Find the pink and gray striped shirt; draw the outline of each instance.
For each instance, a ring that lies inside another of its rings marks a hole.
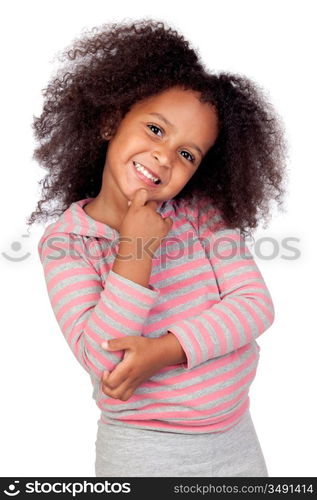
[[[172,228],[154,255],[149,289],[112,271],[112,266],[118,251],[120,235],[115,229],[88,216],[82,208],[93,198],[88,198],[72,203],[55,222],[47,226],[38,244],[38,249],[44,272],[48,294],[58,325],[74,355],[90,376],[94,389],[92,396],[101,411],[101,422],[114,425],[181,433],[204,433],[224,431],[236,424],[249,407],[249,388],[256,375],[260,349],[255,339],[271,326],[274,318],[273,302],[262,276],[239,230],[227,228],[219,211],[209,203],[194,197],[191,202],[173,199],[158,205],[158,212],[173,219]],[[108,352],[101,348],[102,341],[127,335],[158,337],[166,334],[168,330],[176,336],[185,352],[186,362],[165,367],[139,386],[129,400],[123,401],[106,396],[101,389],[100,379],[104,370],[112,371],[123,358],[124,351]]]

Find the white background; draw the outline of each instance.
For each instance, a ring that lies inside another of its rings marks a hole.
[[[94,476],[95,442],[99,411],[92,397],[90,378],[73,356],[60,331],[51,308],[37,251],[37,243],[44,230],[43,225],[35,225],[27,238],[26,218],[34,209],[40,194],[37,183],[46,173],[31,157],[35,146],[31,128],[32,116],[40,114],[42,102],[41,90],[45,87],[54,69],[54,56],[80,34],[81,30],[109,22],[147,18],[163,20],[183,33],[198,51],[208,68],[244,74],[264,87],[285,123],[290,146],[288,190],[285,213],[274,210],[271,224],[265,229],[260,227],[254,235],[256,241],[261,237],[275,238],[279,247],[277,257],[266,260],[257,255],[256,260],[274,300],[276,315],[273,325],[258,339],[261,355],[257,375],[251,387],[251,413],[267,464],[270,476],[317,476],[316,447],[316,360],[317,356],[316,301],[316,224],[315,220],[316,180],[316,72],[315,53],[316,43],[313,1],[199,1],[195,2],[173,1],[70,1],[38,2],[1,2],[1,138],[2,234],[0,262],[1,268],[1,421],[0,430],[1,452],[0,476]],[[286,237],[294,237],[301,256],[295,260],[286,260],[294,254],[282,246]],[[5,256],[20,257],[29,253],[26,259],[14,262]],[[273,248],[262,246],[268,256]],[[22,248],[10,247],[14,242],[19,242]]]

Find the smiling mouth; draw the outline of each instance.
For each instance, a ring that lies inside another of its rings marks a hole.
[[[156,186],[162,183],[161,179],[150,172],[146,167],[139,163],[135,161],[133,161],[133,166],[134,164],[135,169],[142,177],[142,179],[146,180],[152,184],[150,185],[156,185]]]

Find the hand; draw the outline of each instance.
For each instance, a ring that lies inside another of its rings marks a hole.
[[[124,401],[128,400],[140,384],[148,379],[166,365],[166,361],[164,358],[164,353],[161,342],[156,342],[160,339],[140,336],[127,336],[115,339],[109,339],[107,351],[125,350],[124,358],[119,362],[111,373],[107,371],[103,372],[102,383],[102,390],[107,396]],[[104,343],[100,345],[104,348]]]
[[[155,200],[147,201],[149,193],[145,188],[141,188],[136,191],[134,198],[131,202],[128,210],[125,216],[122,220],[119,229],[120,237],[126,241],[132,242],[137,238],[141,238],[143,248],[147,245],[149,241],[152,241],[151,246],[153,254],[160,245],[162,240],[168,233],[173,225],[173,221],[171,217],[164,218],[156,211],[158,204]]]

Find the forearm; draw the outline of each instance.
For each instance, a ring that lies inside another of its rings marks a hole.
[[[135,247],[135,243],[128,243],[124,242],[120,243],[118,253],[112,268],[113,272],[118,274],[145,287],[149,288],[149,282],[152,269],[152,258],[147,253],[143,252],[141,259],[138,255]]]
[[[150,277],[152,268],[152,259],[150,255],[144,252],[142,256],[144,258],[136,258],[137,254],[133,243],[128,243],[122,242],[119,246],[118,254],[114,262],[112,269],[114,272],[143,286],[148,287]],[[159,343],[159,351],[165,366],[184,363],[187,359],[184,351],[176,336],[170,332],[166,332],[168,333],[156,339]]]
[[[164,366],[167,366],[177,364],[184,363],[187,359],[184,351],[181,345],[176,336],[172,333],[168,331],[166,334],[156,339],[159,342],[161,355],[163,359]]]

